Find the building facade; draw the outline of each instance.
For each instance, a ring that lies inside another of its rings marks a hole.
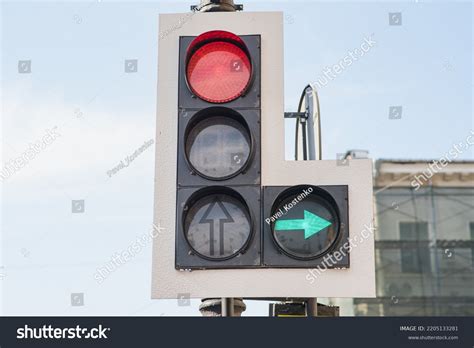
[[[377,228],[375,237],[377,297],[373,299],[353,299],[353,314],[359,316],[474,316],[474,161],[453,162],[443,168],[430,166],[431,162],[378,160],[376,164],[374,195]]]

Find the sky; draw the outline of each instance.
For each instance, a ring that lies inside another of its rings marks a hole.
[[[145,143],[154,139],[155,127],[159,13],[188,12],[191,1],[115,2],[103,0],[78,2],[1,2],[1,53],[2,167],[25,152],[31,144],[46,138],[49,142],[21,169],[2,181],[0,258],[0,315],[198,315],[199,301],[192,300],[191,306],[179,306],[177,301],[150,301],[151,244],[147,244],[134,259],[121,267],[99,285],[93,277],[96,268],[104,265],[115,252],[123,250],[151,229],[154,182],[154,146],[147,147],[129,166],[109,177],[110,171]],[[473,128],[472,85],[473,5],[469,2],[421,1],[397,2],[243,1],[246,11],[283,11],[285,20],[285,111],[295,111],[301,91],[306,84],[318,82],[327,67],[338,63],[369,37],[377,43],[319,90],[323,140],[323,159],[332,159],[349,149],[368,149],[371,158],[439,160],[454,144],[465,140]],[[288,121],[286,131],[286,157],[291,160],[294,125]],[[267,303],[251,303],[246,315],[267,315]],[[137,73],[124,73],[125,59],[138,59]],[[389,13],[402,13],[402,25],[389,25]],[[84,305],[71,306],[71,294],[83,293]],[[31,61],[31,73],[19,73],[19,61]],[[390,119],[390,107],[401,108],[401,119]],[[473,148],[461,154],[460,159],[474,160]],[[84,213],[71,214],[73,200],[79,209],[84,208]]]

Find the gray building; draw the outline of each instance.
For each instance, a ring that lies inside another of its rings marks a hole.
[[[429,161],[408,161],[380,160],[376,162],[374,182],[374,199],[377,229],[375,239],[377,297],[373,299],[353,299],[353,313],[345,313],[360,316],[474,316],[474,161],[452,162],[443,167],[430,165]]]

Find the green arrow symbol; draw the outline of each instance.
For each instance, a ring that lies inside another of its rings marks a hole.
[[[275,226],[275,230],[281,231],[285,231],[304,230],[305,239],[311,238],[314,235],[332,224],[332,223],[308,211],[304,210],[304,219],[284,220],[277,220]]]

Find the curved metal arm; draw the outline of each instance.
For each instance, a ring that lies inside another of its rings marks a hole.
[[[322,148],[321,125],[320,108],[319,97],[317,91],[313,86],[309,84],[304,89],[301,96],[298,108],[298,113],[305,113],[307,117],[298,117],[296,121],[295,138],[295,160],[299,160],[299,130],[300,124],[302,129],[302,138],[303,160],[322,160]],[[318,145],[318,149],[316,154],[316,140]]]

